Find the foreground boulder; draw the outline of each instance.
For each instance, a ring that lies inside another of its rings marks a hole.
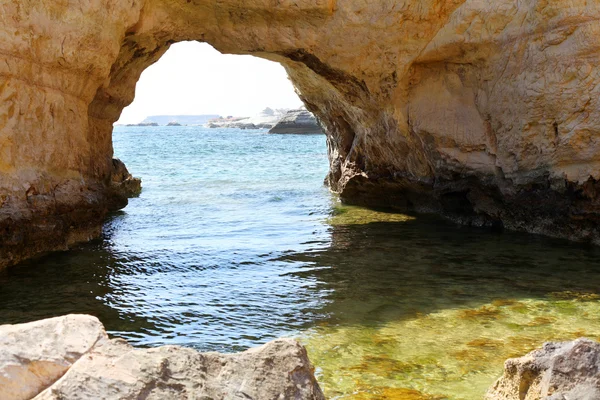
[[[72,315],[64,317],[50,319],[19,325],[6,325],[0,326],[0,399],[6,400],[15,399],[27,399],[31,398],[59,379],[80,358],[100,342],[107,341],[108,337],[100,321],[95,317],[76,315]]]
[[[120,339],[109,340],[98,319],[88,316],[67,316],[29,324],[0,327],[0,380],[0,398],[4,400],[25,399],[128,399],[325,399],[313,375],[313,370],[304,348],[292,339],[281,339],[242,353],[227,355],[215,353],[200,353],[194,350],[175,346],[168,346],[150,349],[136,349]],[[51,360],[52,369],[36,367],[37,360]],[[10,332],[10,340],[5,339],[5,332]],[[48,337],[56,340],[31,340]],[[64,336],[63,342],[56,338],[59,334]]]
[[[580,339],[572,342],[556,343],[547,343],[540,349],[536,350],[521,358],[509,359],[505,364],[505,370],[504,374],[487,393],[486,400],[600,400],[600,343],[585,339]]]

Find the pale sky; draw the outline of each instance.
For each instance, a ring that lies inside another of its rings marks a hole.
[[[172,45],[168,52],[155,64],[146,69],[137,84],[135,101],[124,110],[118,123],[137,123],[151,115],[180,115],[211,114],[241,116],[254,116],[266,107],[277,108],[299,108],[302,103],[296,94],[282,66],[277,63],[250,56],[223,55],[207,44],[195,42],[184,42]]]

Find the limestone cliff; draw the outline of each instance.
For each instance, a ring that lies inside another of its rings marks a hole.
[[[2,255],[0,265],[55,246],[42,240],[53,232],[62,244],[87,237],[114,203],[110,188],[112,161],[111,126],[132,99],[138,76],[176,41],[193,40],[208,42],[224,53],[250,54],[283,63],[306,105],[327,128],[331,168],[327,182],[348,202],[436,212],[463,223],[496,226],[600,243],[599,221],[600,135],[600,3],[587,0],[404,0],[361,1],[355,0],[92,0],[74,3],[67,0],[7,1],[0,3],[0,229],[13,250]]]

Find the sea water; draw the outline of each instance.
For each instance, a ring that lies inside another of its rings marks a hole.
[[[139,346],[182,345],[205,351],[237,352],[282,336],[298,338],[308,349],[319,380],[329,399],[479,399],[502,372],[504,359],[522,355],[550,340],[569,340],[583,336],[600,340],[600,249],[525,234],[499,233],[455,226],[428,216],[404,215],[341,205],[323,184],[328,168],[325,136],[315,135],[268,135],[265,130],[207,129],[199,127],[116,127],[114,135],[115,155],[123,160],[134,175],[143,178],[143,192],[122,211],[111,215],[105,224],[103,238],[63,253],[52,254],[0,272],[0,324],[23,322],[70,313],[86,313],[98,316],[113,337],[122,337]]]

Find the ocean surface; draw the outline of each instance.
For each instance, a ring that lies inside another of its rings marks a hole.
[[[501,373],[505,358],[523,355],[548,340],[569,340],[582,336],[600,340],[600,249],[526,234],[500,233],[455,226],[428,216],[410,216],[341,205],[322,183],[328,169],[325,136],[270,135],[263,131],[206,129],[198,127],[116,127],[114,135],[115,155],[123,160],[134,175],[143,178],[143,192],[122,211],[111,215],[105,224],[103,238],[64,253],[52,254],[0,272],[0,324],[23,322],[70,313],[89,313],[99,317],[113,336],[122,337],[139,346],[174,344],[224,352],[240,351],[281,336],[296,337],[306,345],[328,399],[479,399]]]

